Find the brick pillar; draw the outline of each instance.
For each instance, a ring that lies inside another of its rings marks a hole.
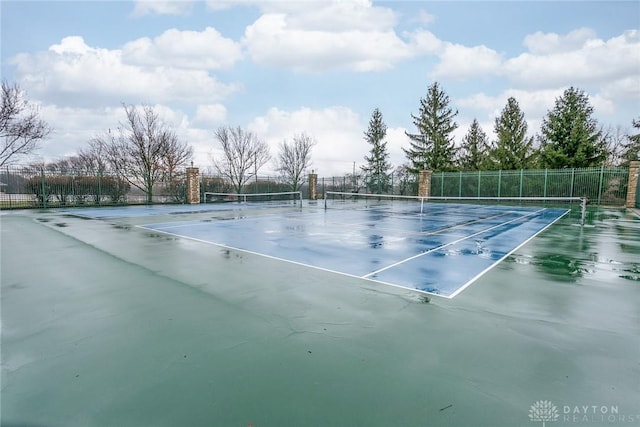
[[[418,196],[423,197],[429,197],[430,195],[431,177],[432,171],[423,170],[419,172],[418,183]]]
[[[187,180],[186,193],[187,191],[187,198],[186,202],[190,204],[200,204],[200,189],[199,172],[199,168],[191,167],[186,168]]]
[[[628,208],[636,208],[636,197],[638,189],[639,182],[640,166],[640,160],[638,161],[631,161],[629,168],[629,176],[628,181],[627,194],[625,206]]]
[[[308,175],[309,191],[309,200],[316,200],[317,198],[317,178],[318,180],[317,174],[313,173],[312,173]]]

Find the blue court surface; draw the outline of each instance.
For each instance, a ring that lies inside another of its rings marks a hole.
[[[394,286],[450,298],[454,297],[502,260],[567,213],[568,209],[520,207],[493,207],[470,205],[430,204],[425,213],[397,212],[386,208],[335,210],[308,207],[271,215],[247,216],[145,224],[142,228],[233,249],[355,277],[378,284]]]
[[[157,205],[112,206],[89,208],[75,208],[63,210],[64,213],[79,217],[91,219],[109,219],[139,217],[166,215],[195,214],[216,211],[240,210],[250,208],[252,204],[226,203],[218,204],[203,204],[189,205],[179,204]]]

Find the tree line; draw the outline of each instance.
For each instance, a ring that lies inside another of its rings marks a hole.
[[[408,162],[398,169],[414,173],[424,170],[439,171],[510,170],[539,168],[543,169],[580,168],[604,165],[625,166],[632,160],[640,159],[640,117],[631,121],[635,134],[628,135],[619,129],[604,129],[593,116],[594,110],[586,93],[579,88],[571,87],[565,90],[562,96],[555,100],[555,105],[544,118],[539,133],[529,137],[527,121],[516,99],[510,96],[499,116],[495,118],[493,130],[496,139],[490,139],[475,117],[460,145],[455,144],[453,133],[458,127],[455,118],[459,112],[451,106],[450,98],[437,82],[428,87],[426,96],[420,99],[418,114],[411,115],[416,132],[405,132],[410,141],[409,147],[403,149]],[[365,175],[365,185],[371,191],[384,192],[388,190],[391,167],[385,139],[387,128],[377,107],[373,112],[364,138],[371,146],[370,154],[365,157],[366,164],[362,168]]]
[[[511,97],[494,123],[495,139],[490,139],[477,120],[473,120],[460,145],[456,145],[453,134],[459,126],[455,119],[458,114],[446,93],[437,82],[428,87],[426,96],[419,100],[418,114],[411,114],[415,132],[405,132],[410,141],[408,147],[402,147],[408,161],[394,170],[405,175],[423,170],[442,171],[465,170],[506,170],[536,168],[572,168],[596,166],[604,164],[624,165],[640,156],[640,117],[631,122],[636,134],[628,135],[618,129],[609,131],[597,123],[587,93],[571,86],[555,102],[554,108],[547,112],[538,135],[529,136],[527,123],[516,99]],[[93,137],[77,154],[47,165],[48,169],[111,173],[128,186],[136,187],[145,194],[148,202],[152,201],[154,189],[160,183],[172,194],[183,194],[183,171],[193,159],[193,148],[179,139],[175,131],[161,119],[152,106],[123,105],[126,119],[115,128]],[[0,166],[7,164],[15,157],[33,152],[52,130],[39,116],[37,108],[30,104],[18,86],[2,81],[2,110],[0,114]],[[220,146],[219,154],[211,159],[216,172],[230,182],[234,191],[240,194],[245,186],[272,157],[267,143],[254,133],[240,127],[222,126],[213,133]],[[361,169],[364,186],[371,192],[387,192],[391,184],[392,169],[386,139],[387,128],[380,110],[375,108],[363,137],[371,148]],[[313,137],[303,132],[280,144],[275,160],[276,168],[292,191],[299,191],[310,165],[312,148],[318,143]]]

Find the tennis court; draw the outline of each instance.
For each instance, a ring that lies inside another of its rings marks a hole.
[[[565,209],[511,206],[477,206],[434,203],[421,213],[416,206],[381,204],[373,206],[348,202],[339,211],[314,208],[298,209],[276,215],[265,215],[254,217],[241,216],[224,221],[203,220],[145,224],[142,228],[227,248],[239,250],[359,278],[384,285],[395,286],[447,297],[454,297],[481,275],[544,229],[569,212]]]
[[[2,212],[1,220],[2,348],[1,422],[3,426],[255,426],[539,426],[603,426],[640,424],[640,328],[640,217],[630,210],[590,208],[583,227],[579,208],[426,204],[422,211],[354,204],[326,210],[322,203],[268,207],[246,203]],[[557,412],[531,414],[540,401],[551,402]]]

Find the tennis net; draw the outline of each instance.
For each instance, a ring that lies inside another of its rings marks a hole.
[[[283,205],[302,205],[302,193],[299,191],[293,191],[289,192],[259,193],[235,193],[213,192],[204,192],[204,203],[228,203],[232,202],[248,204]]]
[[[394,213],[409,213],[424,214],[444,210],[453,213],[456,209],[462,211],[468,210],[472,206],[492,207],[499,209],[537,208],[554,207],[570,209],[577,209],[580,213],[581,223],[585,224],[587,199],[578,197],[448,197],[395,195],[339,192],[327,191],[324,198],[324,209],[362,209],[379,210]]]

